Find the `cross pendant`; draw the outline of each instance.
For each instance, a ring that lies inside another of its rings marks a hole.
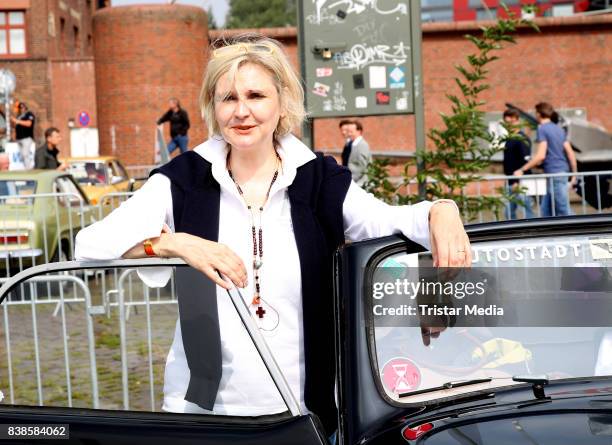
[[[255,314],[259,316],[260,319],[264,317],[264,315],[266,312],[260,305],[257,310],[256,309]]]

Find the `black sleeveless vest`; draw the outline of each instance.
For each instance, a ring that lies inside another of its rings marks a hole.
[[[338,166],[334,159],[317,154],[316,158],[298,168],[294,181],[288,188],[292,221],[300,262],[304,333],[305,361],[305,400],[307,407],[319,417],[328,433],[332,433],[337,427],[337,412],[334,400],[335,359],[334,340],[333,271],[332,263],[333,253],[344,241],[342,206],[351,181],[351,175],[348,169]],[[174,224],[176,232],[186,232],[213,241],[217,241],[219,230],[220,186],[212,175],[211,164],[194,151],[188,151],[150,174],[161,173],[170,178],[173,203]],[[183,341],[191,376],[186,399],[207,409],[212,409],[218,387],[221,371],[220,344],[214,346],[211,354],[203,354],[197,340],[201,332],[193,333],[193,324],[191,336],[183,329]],[[181,319],[181,328],[185,327],[180,294],[178,294]]]

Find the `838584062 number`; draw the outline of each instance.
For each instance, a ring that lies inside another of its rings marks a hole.
[[[69,424],[0,424],[0,439],[69,439]]]

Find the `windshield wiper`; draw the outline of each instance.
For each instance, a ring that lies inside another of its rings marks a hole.
[[[454,388],[473,385],[491,382],[493,379],[490,377],[486,378],[459,381],[455,381],[447,382],[439,386],[430,388],[402,393],[398,394],[398,397],[402,398],[403,397],[417,395],[427,393]]]
[[[533,375],[513,376],[512,379],[513,381],[518,382],[531,383],[534,395],[538,399],[544,399],[546,398],[544,390],[544,386],[549,384],[549,377],[545,374],[540,375]]]

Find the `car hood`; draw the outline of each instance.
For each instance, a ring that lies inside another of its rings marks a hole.
[[[80,184],[81,187],[90,201],[95,201],[95,203],[99,202],[100,198],[101,198],[105,195],[118,192],[117,188],[112,185],[92,185]]]
[[[577,443],[587,444],[612,443],[612,377],[598,377],[590,379],[572,379],[552,382],[545,387],[545,398],[538,399],[534,395],[531,385],[527,384],[471,396],[428,408],[417,415],[407,415],[403,419],[401,431],[395,430],[396,435],[401,434],[404,438],[413,437],[407,443],[434,445],[443,444],[514,444],[518,443],[541,444]],[[406,429],[425,431],[416,436]]]
[[[417,443],[424,445],[461,444],[494,444],[498,445],[535,444],[610,444],[612,440],[612,413],[597,412],[589,413],[573,412],[575,413],[541,413],[537,415],[519,415],[491,420],[482,419],[476,422],[453,425],[428,435]]]

